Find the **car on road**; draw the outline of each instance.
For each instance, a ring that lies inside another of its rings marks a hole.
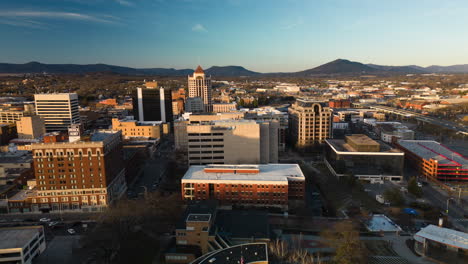
[[[49,224],[49,227],[51,227],[55,226],[59,224],[59,222],[55,221],[51,221],[53,222],[49,222],[48,226]]]
[[[74,229],[70,228],[71,229],[67,229],[67,231],[70,235],[74,235],[76,232]]]
[[[49,218],[42,218],[38,220],[41,222],[49,222],[52,220]]]
[[[423,186],[421,182],[418,182],[417,185],[418,187],[422,188],[422,186]]]
[[[23,220],[21,219],[14,219],[11,221],[16,222],[23,222]]]

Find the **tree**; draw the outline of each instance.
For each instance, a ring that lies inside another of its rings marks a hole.
[[[397,188],[390,188],[392,189],[387,189],[384,193],[384,197],[386,201],[388,201],[393,205],[400,206],[404,204],[404,199],[402,195],[400,190]]]
[[[346,221],[338,222],[329,229],[325,230],[320,234],[325,244],[335,250],[335,255],[333,259],[333,263],[342,264],[367,263],[367,251],[365,247],[361,241],[360,242],[359,231],[355,223],[349,220]]]
[[[408,182],[408,192],[419,198],[420,197],[422,197],[422,188],[418,186],[418,185],[416,177],[412,177]]]

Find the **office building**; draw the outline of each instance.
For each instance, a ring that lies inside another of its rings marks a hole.
[[[19,120],[25,115],[24,111],[8,111],[0,110],[0,123],[14,123]]]
[[[196,165],[190,167],[182,179],[181,186],[182,198],[186,200],[209,200],[213,199],[218,200],[221,204],[249,206],[256,207],[277,207],[287,211],[289,200],[304,200],[305,178],[298,164],[276,164],[254,165],[213,165],[202,166]]]
[[[67,131],[71,124],[80,124],[78,97],[77,93],[56,93],[54,94],[35,94],[34,97],[35,98],[36,114],[41,117],[44,121],[46,132],[61,131]]]
[[[236,106],[238,104],[234,103],[213,103],[213,112],[217,113],[230,112],[237,111]]]
[[[31,264],[35,258],[45,251],[46,247],[45,233],[43,226],[19,226],[17,227],[4,227],[0,228],[0,263],[8,263]]]
[[[133,98],[133,110],[134,118],[140,122],[147,121],[152,121],[173,122],[172,95],[170,89],[158,88],[153,88],[153,86],[149,86],[152,88],[138,88],[134,91]]]
[[[150,121],[142,122],[138,121],[128,118],[120,120],[116,118],[112,118],[112,129],[118,131],[122,131],[122,135],[126,138],[144,138],[159,139],[161,136],[162,125],[162,121]]]
[[[20,117],[22,118],[16,122],[18,135],[18,138],[23,139],[35,139],[45,134],[45,125],[43,119],[39,116],[35,115],[35,116]]]
[[[223,120],[205,121],[202,119],[195,122],[197,115],[193,115],[194,119],[190,116],[190,121],[183,121],[175,122],[174,127],[176,149],[188,153],[188,161],[190,165],[199,164],[245,164],[274,163],[278,161],[278,138],[279,122],[275,121],[233,120]],[[213,118],[218,118],[223,115],[202,115],[202,117]]]
[[[282,112],[276,109],[269,107],[264,107],[262,108],[257,108],[248,110],[245,114],[244,118],[248,120],[265,121],[271,121],[275,120],[279,122],[278,139],[278,151],[282,152],[286,150],[286,143],[288,132],[288,128],[289,124],[288,119],[288,112]]]
[[[26,212],[31,211],[35,212],[64,211],[68,210],[85,212],[100,211],[119,198],[125,193],[126,188],[124,164],[122,154],[122,143],[120,131],[101,130],[93,134],[88,141],[45,143],[32,144],[32,150],[34,161],[34,169],[36,180],[36,187],[31,190],[23,190],[8,199],[10,212]]]
[[[185,112],[194,113],[204,112],[204,103],[201,97],[189,97],[186,99],[185,106]]]
[[[358,134],[356,135],[346,136],[345,139],[326,139],[326,150],[325,163],[333,175],[340,177],[353,176],[363,180],[378,181],[388,180],[398,182],[402,180],[403,176],[404,154],[402,151],[391,147],[383,142],[373,140],[365,135]]]
[[[332,133],[332,112],[327,103],[325,102],[321,102],[305,99],[297,99],[295,103],[289,108],[289,129],[293,145],[297,148],[302,149],[312,147],[315,145],[324,143],[326,139],[331,137]]]
[[[198,97],[202,99],[204,108],[202,109],[206,112],[212,112],[212,94],[211,77],[205,75],[205,73],[201,67],[202,66],[198,66],[194,72],[193,76],[188,76],[188,85],[189,97]]]
[[[435,141],[421,140],[401,140],[396,143],[398,148],[405,152],[405,155],[410,164],[417,168],[421,176],[433,181],[438,181],[445,182],[449,181],[460,182],[468,182],[468,159],[460,154]]]

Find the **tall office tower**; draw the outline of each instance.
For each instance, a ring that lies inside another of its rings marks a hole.
[[[199,65],[192,76],[188,76],[188,83],[189,97],[199,97],[202,99],[204,106],[204,111],[208,112],[212,112],[212,106],[211,77],[207,77],[204,72],[200,65]]]
[[[289,115],[289,128],[291,135],[292,143],[293,141],[295,147],[300,148],[305,148],[312,147],[315,145],[324,143],[325,139],[331,137],[332,129],[331,130],[332,122],[332,111],[328,106],[328,102],[322,102],[306,99],[297,99],[295,103],[288,109]]]
[[[36,114],[41,117],[44,121],[46,132],[61,131],[67,131],[71,124],[80,124],[78,97],[77,93],[55,93],[53,94],[35,94],[34,97],[35,98]]]
[[[166,89],[162,88],[138,88],[134,91],[133,98],[133,108],[134,118],[140,122],[147,121],[152,121],[173,122],[172,97],[170,89]]]

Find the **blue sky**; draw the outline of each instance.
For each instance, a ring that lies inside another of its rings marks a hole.
[[[468,1],[463,0],[237,0],[0,0],[0,62],[22,63],[32,61],[48,63],[103,63],[134,67],[158,67],[195,68],[197,64],[207,67],[214,65],[241,65],[249,69],[264,72],[305,70],[338,58],[343,58],[362,62],[389,65],[400,65],[415,64],[426,66],[436,64],[440,65],[463,64],[468,63]]]

